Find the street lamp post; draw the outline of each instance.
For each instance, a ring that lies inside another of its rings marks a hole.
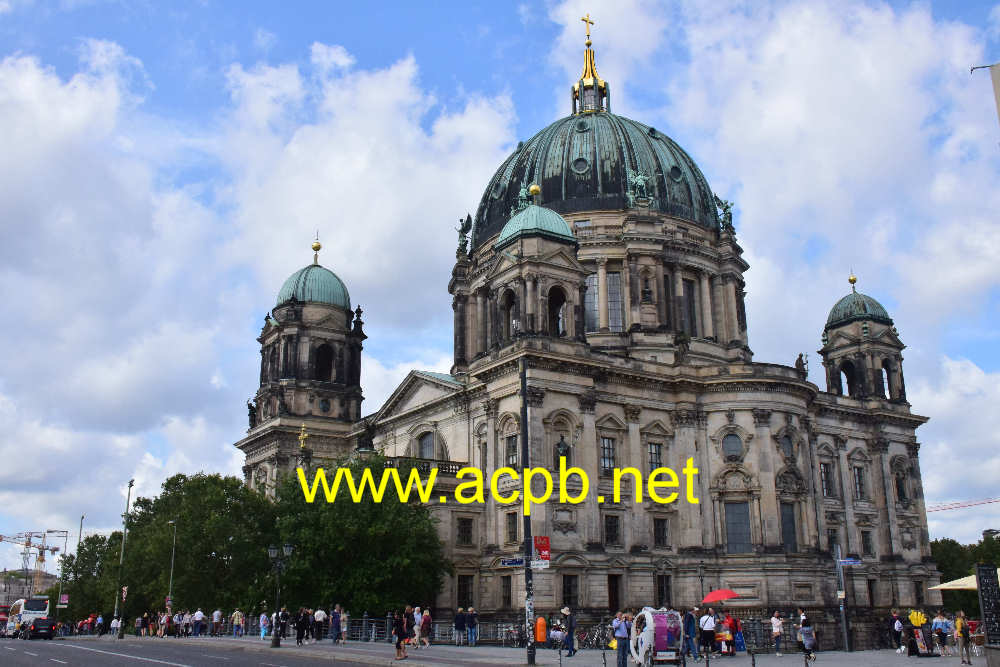
[[[287,560],[292,555],[293,549],[293,545],[287,543],[282,546],[282,553],[279,553],[279,549],[273,545],[268,547],[268,554],[276,574],[275,617],[275,622],[272,629],[272,633],[271,648],[280,648],[281,622],[280,591],[280,574],[285,569]]]
[[[134,479],[130,479],[128,485],[128,491],[125,512],[123,515],[123,532],[120,551],[120,556],[117,587],[115,593],[115,608],[113,618],[118,618],[119,603],[119,599],[122,589],[121,585],[123,564],[124,550],[128,527],[128,517],[130,502],[131,490],[134,485]],[[119,639],[123,639],[125,627],[124,616],[124,599],[122,599],[122,613],[119,622],[119,631],[118,635]]]
[[[525,596],[526,656],[527,664],[533,666],[536,662],[536,651],[533,626],[534,618],[534,605],[533,574],[531,564],[533,553],[531,518],[526,511],[523,518],[524,541],[523,546],[525,573]],[[528,425],[527,382],[527,359],[523,356],[520,362],[521,423],[521,446],[522,478],[523,480],[530,465],[530,453]],[[523,493],[528,493],[528,489],[524,488]]]
[[[172,583],[174,568],[174,563],[176,544],[176,533],[177,527],[176,520],[171,520],[167,523],[173,527],[173,540],[171,558],[171,562],[168,588],[167,605],[168,610],[172,612]]]
[[[704,561],[699,561],[698,571],[700,584],[701,594],[703,600],[705,596],[704,585]]]
[[[65,576],[65,560],[67,556],[68,538],[69,532],[65,530],[47,530],[46,533],[60,535],[64,537],[64,545],[60,562],[60,575],[59,590],[56,605],[57,612],[56,614],[58,617],[58,609],[60,608],[62,597],[63,583]]]

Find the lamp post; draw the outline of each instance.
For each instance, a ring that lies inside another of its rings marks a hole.
[[[699,561],[698,572],[700,584],[701,594],[702,600],[705,596],[704,585],[704,561]]]
[[[279,553],[279,548],[272,545],[268,547],[268,555],[272,562],[276,575],[276,592],[275,599],[276,621],[273,625],[271,647],[276,648],[280,647],[281,623],[280,590],[280,574],[285,569],[287,560],[292,555],[293,549],[293,545],[287,543],[282,546],[282,553]]]
[[[67,556],[68,538],[69,532],[65,530],[47,530],[46,533],[51,534],[60,535],[64,537],[64,545],[60,562],[60,574],[59,591],[56,606],[57,611],[60,608],[62,597],[63,582],[65,577],[65,560]]]
[[[531,566],[533,551],[531,523],[530,517],[526,511],[523,518],[524,541],[523,546],[525,573],[525,581],[526,653],[527,664],[533,666],[536,662],[536,648],[534,644],[534,611],[533,574]],[[520,361],[521,425],[521,448],[522,480],[530,464],[530,448],[528,439],[527,380],[526,374],[527,366],[527,359],[523,356]],[[529,489],[525,488],[522,492],[527,493]]]
[[[122,589],[121,583],[122,579],[123,559],[128,527],[128,520],[131,491],[134,485],[134,479],[129,479],[126,507],[123,516],[123,531],[120,552],[117,587],[115,593],[115,606],[113,618],[118,618],[119,603],[119,599]],[[124,599],[122,599],[122,612],[119,624],[119,631],[118,635],[119,639],[123,639],[125,630],[124,613]]]
[[[174,568],[174,563],[176,544],[176,536],[177,524],[176,520],[170,520],[167,524],[173,527],[173,540],[171,558],[171,562],[168,588],[167,605],[168,610],[172,612],[172,583]]]

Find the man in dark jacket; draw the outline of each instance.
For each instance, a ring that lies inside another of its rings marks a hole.
[[[567,607],[562,607],[561,612],[566,618],[566,636],[565,641],[567,649],[567,657],[572,657],[576,652],[574,645],[575,633],[575,614]]]
[[[700,659],[697,640],[698,624],[698,616],[699,608],[696,606],[690,609],[685,615],[683,621],[683,626],[684,640],[682,652],[696,660]]]
[[[457,646],[461,645],[463,637],[466,633],[466,616],[464,608],[459,607],[454,618],[454,629],[455,645]]]

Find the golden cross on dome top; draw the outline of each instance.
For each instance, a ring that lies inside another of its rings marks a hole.
[[[594,25],[594,21],[590,19],[589,12],[584,16],[580,20],[584,22],[586,27],[586,36],[589,43],[590,40],[590,26]]]
[[[300,444],[300,449],[304,449],[306,439],[310,436],[306,432],[304,423],[301,424],[300,432],[297,438]]]

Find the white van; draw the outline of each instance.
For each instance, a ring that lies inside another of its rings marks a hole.
[[[39,596],[26,599],[20,599],[14,602],[10,608],[6,630],[7,636],[13,636],[14,632],[24,623],[29,623],[36,618],[45,617],[49,616],[49,600],[47,596]]]

